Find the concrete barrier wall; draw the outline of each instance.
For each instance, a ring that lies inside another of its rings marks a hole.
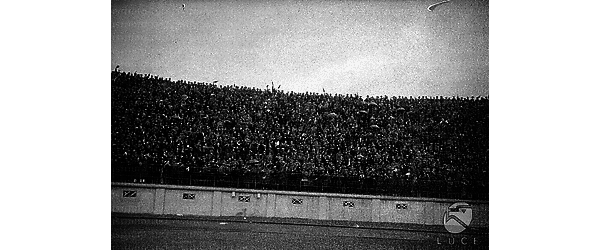
[[[267,198],[264,194],[260,194],[255,192],[247,192],[241,191],[239,192],[221,192],[221,216],[242,216],[267,217],[266,209],[267,205]],[[247,198],[247,201],[244,200],[240,201],[240,197]]]
[[[359,221],[372,221],[372,199],[359,199],[351,197],[346,197],[342,198],[338,197],[331,197],[329,204],[329,219],[332,220]]]
[[[297,218],[326,220],[407,223],[430,225],[443,225],[443,217],[449,206],[457,202],[466,202],[473,208],[473,218],[470,226],[479,227],[489,227],[489,204],[484,201],[464,201],[456,200],[400,197],[357,195],[258,190],[203,187],[122,183],[112,183],[112,212],[131,213],[174,214],[210,216],[239,216]]]
[[[157,190],[158,189],[150,187],[148,188],[134,187],[122,186],[114,186],[113,184],[111,192],[111,212],[134,213],[154,213],[155,198]]]
[[[290,195],[284,195],[274,194],[275,202],[275,210],[274,217],[293,218],[315,219],[319,219],[319,217],[323,217],[323,214],[319,215],[321,207],[320,204],[321,201],[318,196]],[[326,211],[322,211],[322,213],[326,213]]]
[[[195,215],[202,215],[207,216],[212,215],[213,192],[207,191],[185,190],[172,189],[168,189],[165,193],[164,210],[164,214],[172,214]],[[187,199],[184,199],[184,195],[186,196]],[[193,195],[193,199],[191,199]]]
[[[393,200],[385,199],[381,201],[380,216],[380,220],[386,222],[405,223],[409,223],[428,224],[426,219],[425,212],[425,202],[417,201],[410,201]],[[405,209],[399,209],[395,206],[398,204],[400,205],[405,204],[407,205]]]

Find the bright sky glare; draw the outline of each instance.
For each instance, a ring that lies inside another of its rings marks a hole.
[[[403,1],[170,1],[113,0],[111,6],[111,70],[118,64],[123,71],[154,74],[178,80],[201,81],[211,82],[216,79],[222,84],[264,88],[272,81],[284,91],[305,92],[321,92],[323,88],[329,93],[400,96],[489,96],[488,31],[488,2],[477,0],[455,0],[437,7],[432,13],[426,8],[439,0]]]

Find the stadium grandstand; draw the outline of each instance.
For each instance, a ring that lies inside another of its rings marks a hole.
[[[366,96],[319,93],[299,93],[279,91],[272,86],[262,89],[200,82],[174,81],[153,75],[121,72],[116,69],[112,72],[111,174],[113,182],[147,183],[280,190],[420,197],[488,200],[489,97],[430,97]]]

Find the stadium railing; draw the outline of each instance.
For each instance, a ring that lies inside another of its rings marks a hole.
[[[111,182],[118,182],[160,184],[216,187],[239,188],[265,190],[273,190],[355,194],[378,195],[412,197],[441,198],[473,200],[488,200],[488,189],[484,180],[472,181],[478,185],[465,185],[463,181],[423,180],[419,181],[387,178],[375,178],[363,179],[348,177],[325,176],[309,178],[304,178],[298,174],[285,174],[266,178],[253,174],[240,175],[208,174],[191,173],[187,174],[166,174],[162,176],[156,174],[134,173],[113,173]]]

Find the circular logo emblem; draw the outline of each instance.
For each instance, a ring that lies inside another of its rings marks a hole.
[[[444,218],[443,219],[446,230],[451,233],[459,233],[465,230],[470,224],[472,220],[472,207],[466,203],[462,202],[458,202],[449,206],[444,214]]]

